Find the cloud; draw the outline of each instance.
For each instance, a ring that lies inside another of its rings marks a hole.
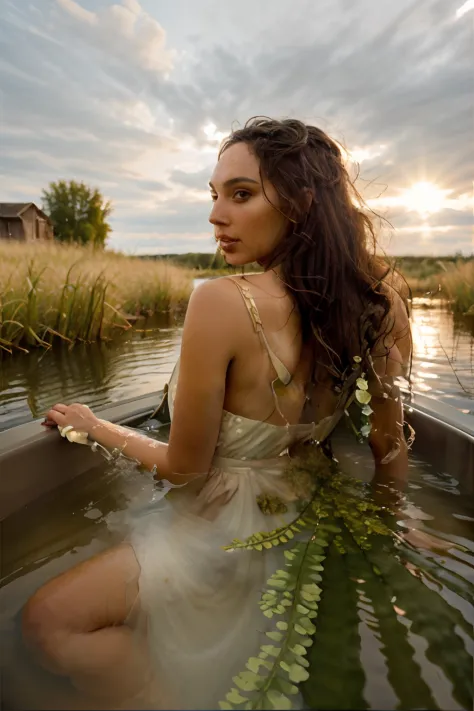
[[[466,0],[466,2],[458,9],[456,13],[456,17],[459,19],[460,18],[467,12],[474,9],[474,0]]]
[[[203,190],[208,189],[208,183],[212,172],[212,168],[207,168],[207,167],[200,171],[191,173],[180,170],[173,170],[169,177],[172,182],[192,188]]]
[[[112,4],[97,12],[88,11],[74,0],[56,0],[57,4],[69,19],[71,26],[84,43],[120,61],[130,60],[146,70],[155,71],[166,74],[172,69],[175,52],[166,48],[166,34],[159,22],[143,10],[138,0],[122,0],[122,4]]]
[[[402,0],[394,6],[362,0],[300,0],[297,12],[283,0],[274,0],[271,13],[253,0],[241,0],[237,7],[210,0],[187,6],[186,12],[171,3],[159,10],[148,0],[30,0],[29,5],[5,0],[0,13],[0,141],[1,145],[0,186],[2,199],[37,200],[49,180],[76,178],[98,186],[114,203],[112,242],[133,251],[143,234],[156,235],[139,244],[163,246],[160,235],[172,236],[173,249],[186,234],[207,234],[209,206],[204,201],[217,150],[216,136],[252,115],[295,116],[320,125],[349,148],[361,162],[361,188],[366,199],[379,199],[377,206],[401,231],[397,244],[411,251],[419,248],[452,250],[454,235],[434,229],[453,226],[456,242],[472,252],[472,153],[470,149],[474,103],[472,88],[472,33],[468,17],[443,0]],[[425,217],[433,229],[419,232],[424,219],[396,201],[413,184],[428,181],[447,193],[441,210]]]

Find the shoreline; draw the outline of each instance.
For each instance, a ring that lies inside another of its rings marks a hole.
[[[38,348],[49,349],[60,342],[71,347],[76,343],[90,343],[115,340],[118,335],[132,328],[143,318],[167,314],[171,317],[185,313],[195,280],[229,275],[259,273],[258,265],[252,264],[245,268],[205,267],[207,255],[183,255],[175,260],[171,258],[144,259],[104,250],[95,250],[87,246],[67,245],[56,242],[24,243],[0,240],[0,358],[19,352],[27,353]],[[427,298],[433,303],[445,303],[455,316],[474,316],[474,258],[424,258],[407,257],[389,259],[406,281],[413,298]]]

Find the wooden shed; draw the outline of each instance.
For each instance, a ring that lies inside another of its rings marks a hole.
[[[29,242],[40,240],[51,240],[54,238],[53,227],[51,221],[47,215],[33,203],[0,203],[0,239],[12,239]]]

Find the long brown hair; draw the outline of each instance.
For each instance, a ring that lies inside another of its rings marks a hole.
[[[390,272],[388,265],[376,255],[376,238],[373,223],[346,169],[339,145],[320,129],[294,119],[276,120],[263,117],[256,117],[249,120],[244,127],[233,131],[220,148],[219,157],[228,147],[242,142],[247,144],[259,161],[261,177],[265,176],[274,186],[280,198],[280,206],[273,205],[291,221],[292,228],[263,265],[266,270],[279,264],[282,280],[294,298],[301,317],[303,342],[313,347],[315,380],[324,375],[320,368],[338,378],[353,365],[355,355],[366,359],[368,353],[393,326],[389,288],[382,282]]]

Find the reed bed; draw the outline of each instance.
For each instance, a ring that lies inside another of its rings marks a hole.
[[[413,296],[427,295],[441,298],[447,301],[455,314],[474,314],[474,260],[445,261],[439,260],[437,272],[426,274],[414,274],[409,272],[404,274]]]
[[[442,276],[442,285],[452,305],[453,311],[466,314],[468,313],[474,315],[474,259],[447,269]]]
[[[90,342],[109,339],[129,328],[136,316],[184,310],[192,290],[192,278],[188,270],[159,260],[148,261],[111,252],[57,243],[25,243],[0,241],[0,351],[11,353],[37,346],[48,348],[56,341],[62,341],[72,345],[77,342]]]

